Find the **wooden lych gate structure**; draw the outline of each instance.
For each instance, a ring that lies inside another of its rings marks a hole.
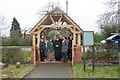
[[[44,36],[44,39],[46,43],[46,32],[49,32],[50,30],[57,29],[67,29],[71,32],[73,37],[72,44],[72,50],[73,48],[72,53],[72,65],[74,62],[74,45],[82,46],[81,45],[81,36],[83,32],[83,30],[70,18],[67,14],[57,7],[56,8],[45,14],[45,16],[34,26],[30,32],[32,34],[33,38],[33,43],[32,43],[34,51],[33,49],[33,56],[34,66],[37,62],[36,61],[36,52],[37,54],[36,50],[40,51],[39,50],[40,38],[42,36]],[[40,64],[40,60],[39,58],[39,62]]]

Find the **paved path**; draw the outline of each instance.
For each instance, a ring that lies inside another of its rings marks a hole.
[[[36,65],[35,69],[31,72],[32,73],[24,78],[72,78],[72,64],[70,63],[48,63],[44,64],[45,63],[37,65]]]

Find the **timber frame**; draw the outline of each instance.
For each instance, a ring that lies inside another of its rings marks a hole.
[[[45,39],[45,43],[46,41],[46,34],[47,30],[55,29],[59,29],[66,28],[70,30],[72,34],[73,37],[72,44],[73,47],[72,46],[72,50],[75,44],[76,45],[77,44],[79,46],[81,46],[81,38],[83,31],[69,16],[57,7],[56,8],[46,14],[45,15],[35,26],[31,29],[30,34],[32,34],[33,38],[33,42],[32,44],[34,49],[36,49],[36,44],[39,50],[40,38],[43,34]],[[34,57],[34,66],[37,62],[36,61],[36,52],[35,50],[33,51]],[[72,51],[72,58],[73,56],[72,61],[72,65],[74,62],[74,50],[73,50]],[[39,51],[38,49],[38,53],[40,53]],[[39,58],[39,62],[40,64],[40,60]]]

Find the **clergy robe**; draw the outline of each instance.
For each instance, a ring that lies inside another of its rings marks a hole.
[[[62,54],[61,53],[61,45],[59,40],[56,40],[54,44],[55,48],[55,57],[56,61],[61,61]]]

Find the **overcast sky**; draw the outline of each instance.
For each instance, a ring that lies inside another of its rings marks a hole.
[[[0,0],[0,15],[4,15],[6,19],[5,18],[6,22],[6,26],[9,26],[9,28],[5,30],[4,30],[3,34],[10,34],[7,32],[9,32],[11,25],[11,24],[13,17],[17,17],[16,18],[20,24],[20,26],[23,30],[26,27],[30,27],[30,28],[34,27],[34,26],[39,20],[38,16],[38,12],[45,7],[45,5],[49,2],[57,2],[61,3],[59,4],[65,12],[65,10],[66,0]],[[105,4],[102,3],[106,1],[104,0],[68,0],[68,14],[81,28],[85,31],[93,31],[97,32],[99,31],[97,22],[96,22],[98,19],[98,15],[99,15],[105,12],[106,11],[106,7]]]

